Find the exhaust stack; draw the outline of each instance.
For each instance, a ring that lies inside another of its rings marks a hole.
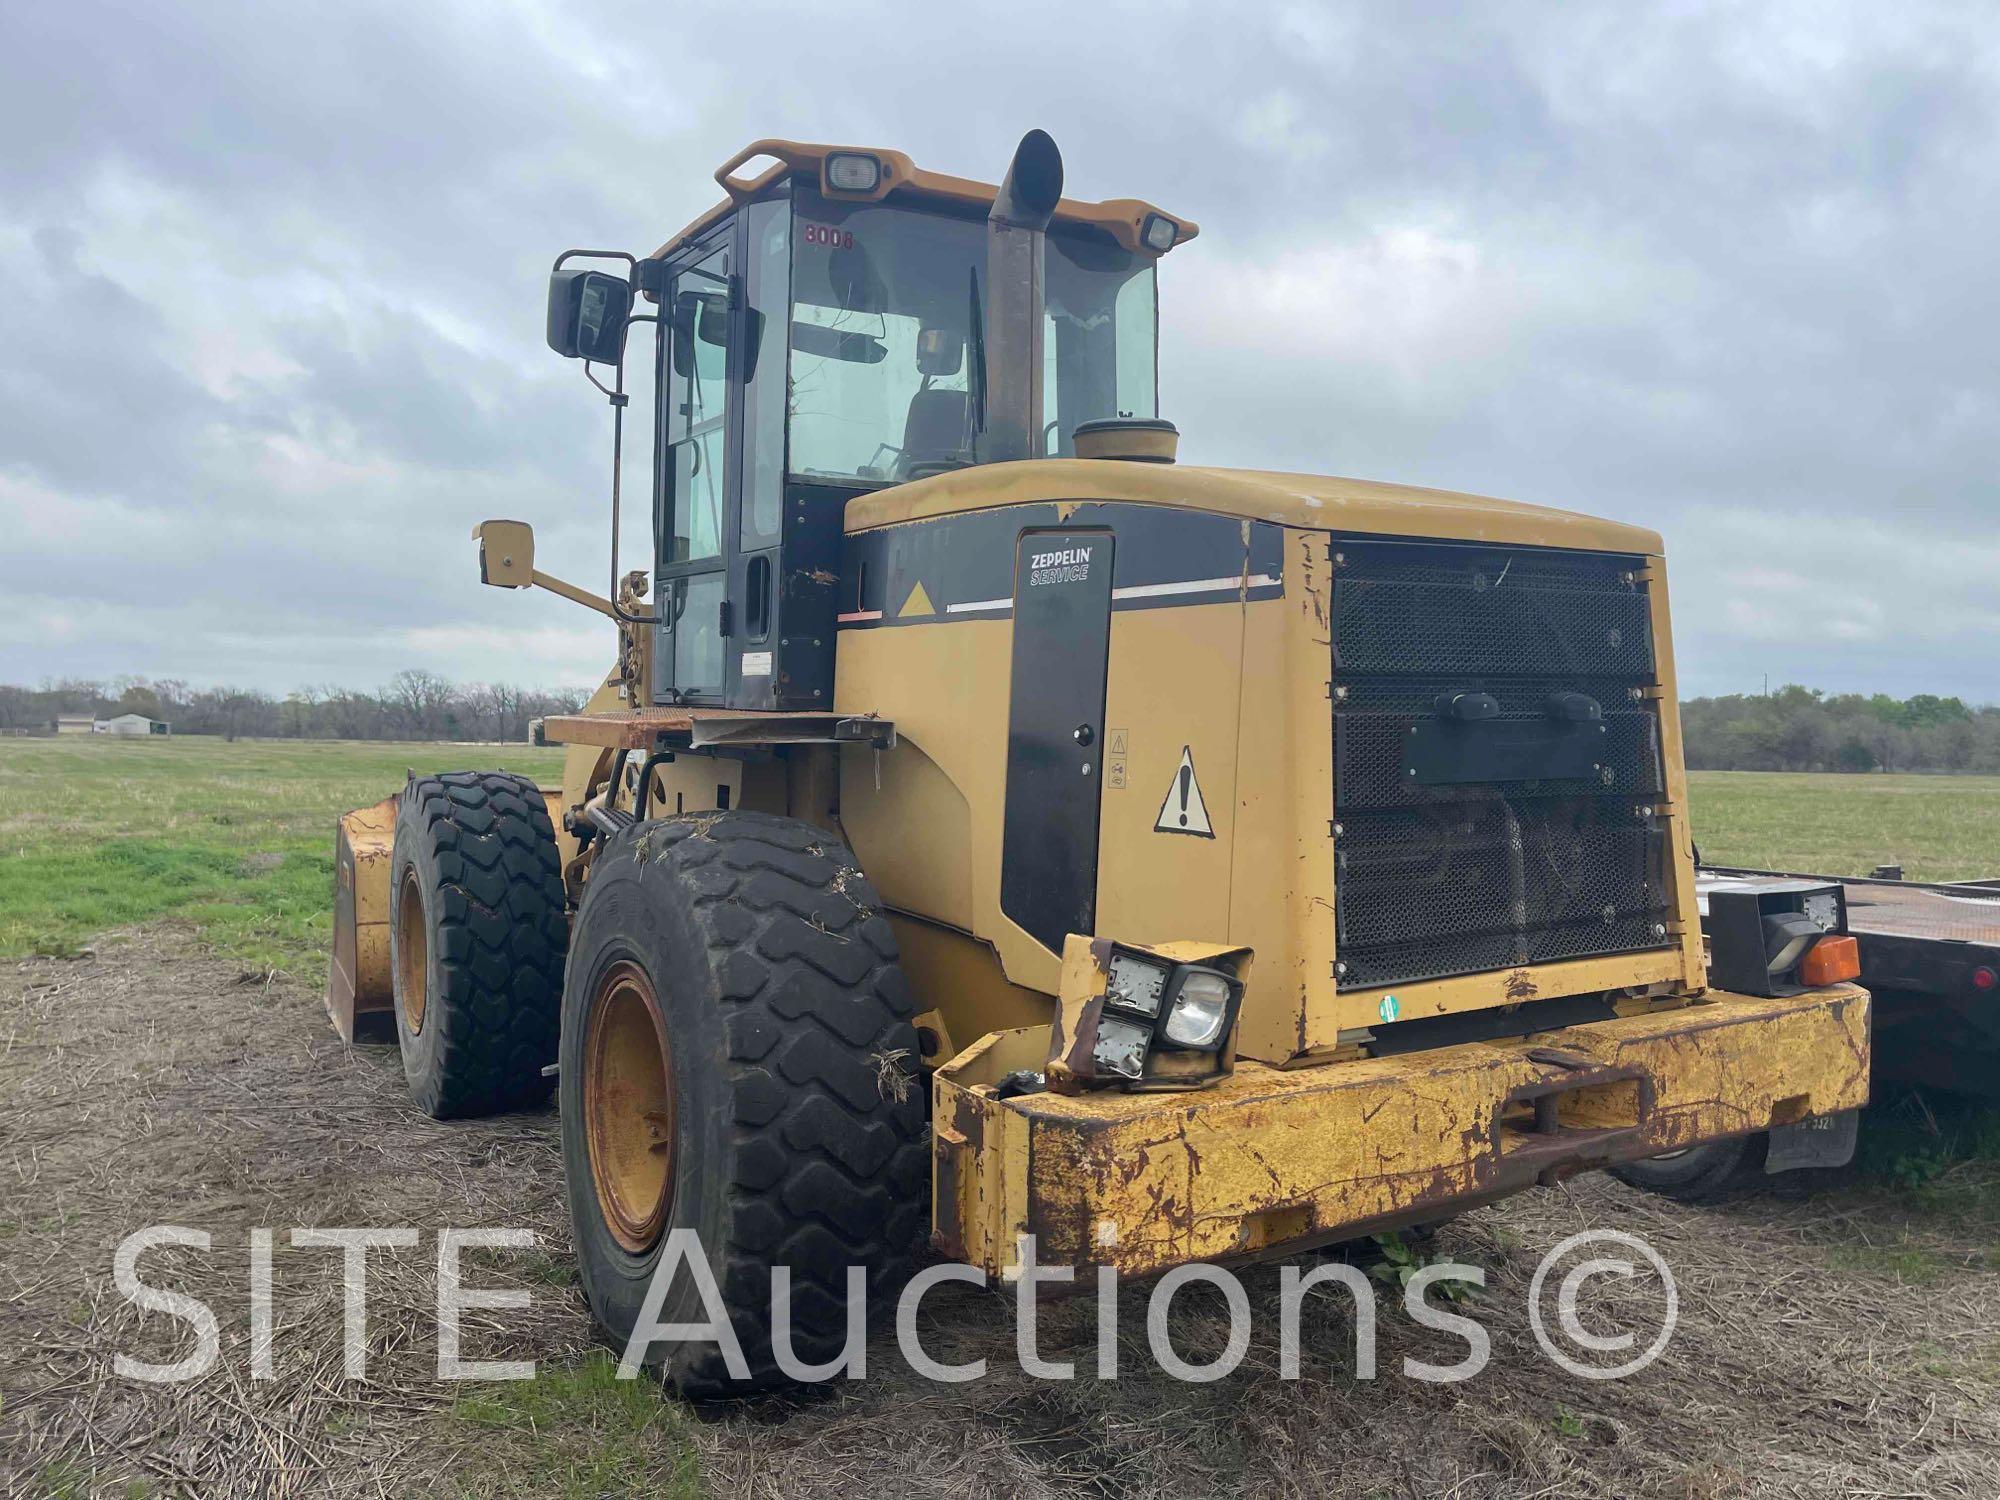
[[[1043,456],[1044,268],[1045,230],[1062,195],[1063,166],[1059,150],[1048,133],[1034,129],[1021,139],[989,214],[984,378],[986,417],[981,445],[983,461],[996,462]]]

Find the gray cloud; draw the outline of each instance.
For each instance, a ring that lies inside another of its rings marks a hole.
[[[1778,681],[2000,699],[1993,631],[1996,281],[1989,268],[2000,217],[2000,31],[1980,6],[1323,6],[1067,5],[631,8],[348,5],[290,12],[194,0],[170,8],[20,7],[0,24],[0,333],[0,679],[125,670],[262,684],[379,681],[403,665],[556,682],[600,672],[606,643],[570,605],[478,589],[465,533],[485,514],[533,518],[548,566],[602,586],[609,423],[601,401],[541,346],[541,289],[553,253],[578,242],[648,249],[714,199],[713,165],[758,134],[890,143],[941,169],[990,176],[1028,124],[1055,132],[1080,196],[1150,196],[1205,226],[1163,271],[1163,397],[1191,460],[1348,473],[1508,495],[1648,523],[1668,538],[1685,686],[1730,691]]]

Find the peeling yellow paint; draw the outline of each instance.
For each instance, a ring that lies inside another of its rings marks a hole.
[[[1242,1061],[1234,1075],[1197,1094],[1098,1093],[995,1098],[992,1084],[1023,1059],[1047,1055],[1047,1027],[993,1034],[935,1077],[937,1118],[952,1123],[935,1144],[937,1242],[944,1252],[1001,1275],[1022,1233],[1034,1233],[1042,1260],[1147,1275],[1190,1260],[1225,1259],[1281,1244],[1333,1240],[1430,1217],[1580,1170],[1762,1129],[1794,1119],[1859,1107],[1868,1100],[1869,997],[1850,985],[1797,997],[1765,999],[1710,992],[1711,1004],[1581,1025],[1519,1038],[1287,1071]],[[1106,1244],[1094,1228],[1107,1220],[1119,1225],[1116,1243]]]

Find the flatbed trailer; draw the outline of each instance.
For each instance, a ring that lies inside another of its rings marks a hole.
[[[1884,1083],[2000,1098],[2000,879],[1928,883],[1903,880],[1888,866],[1867,877],[1710,865],[1696,858],[1696,903],[1705,937],[1711,936],[1711,894],[1721,890],[1795,891],[1804,886],[1838,886],[1844,906],[1842,931],[1858,948],[1859,982],[1871,993],[1870,1087],[1876,1099]],[[1851,1160],[1858,1136],[1859,1110],[1771,1130],[1753,1130],[1731,1138],[1612,1166],[1613,1173],[1630,1184],[1692,1203],[1726,1195],[1748,1180],[1808,1168],[1839,1167]]]
[[[1840,876],[1705,865],[1697,869],[1697,902],[1706,916],[1706,891],[1715,884],[1804,879],[1838,884],[1845,894],[1848,930],[1859,946],[1862,985],[1874,995],[1875,1081],[2000,1097],[2000,878],[1957,882],[1916,882],[1896,878]]]

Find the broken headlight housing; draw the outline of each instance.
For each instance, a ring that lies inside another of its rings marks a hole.
[[[1250,951],[1197,944],[1172,944],[1150,949],[1073,935],[1066,946],[1060,1013],[1053,1030],[1048,1077],[1053,1089],[1114,1085],[1129,1088],[1197,1088],[1227,1074],[1233,1066],[1233,1033],[1247,972]]]

